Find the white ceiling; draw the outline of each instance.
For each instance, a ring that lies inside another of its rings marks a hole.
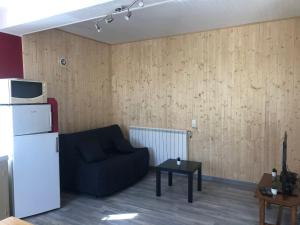
[[[63,30],[103,42],[114,44],[119,43],[128,42],[159,37],[206,30],[251,23],[291,17],[296,16],[300,16],[300,0],[180,0],[172,0],[168,1],[155,1],[160,2],[153,5],[148,4],[148,7],[138,9],[133,12],[132,20],[128,21],[124,20],[125,13],[116,17],[113,23],[109,24],[104,24],[102,32],[98,33],[94,26],[95,20],[75,24],[61,28]],[[147,5],[147,0],[145,0],[145,5]]]
[[[14,26],[37,21],[48,18],[53,16],[62,14],[78,10],[113,1],[114,0],[72,0],[72,4],[67,0],[53,0],[49,1],[31,0],[22,1],[18,0],[0,0],[0,27]]]
[[[122,5],[130,4],[132,0],[111,0],[104,3],[80,10],[70,12],[34,22],[17,26],[5,28],[3,31],[20,35],[50,28],[58,27],[62,30],[93,39],[98,41],[112,44],[121,43],[179,34],[213,29],[252,23],[279,19],[300,16],[300,0],[144,0],[145,6],[142,8],[135,7],[130,21],[123,20],[125,13],[115,15],[113,23],[109,24],[103,23],[103,30],[99,34],[94,27],[96,18],[100,18],[111,12],[115,8]],[[66,26],[63,25],[70,24]]]

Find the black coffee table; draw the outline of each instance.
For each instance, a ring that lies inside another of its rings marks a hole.
[[[198,170],[198,191],[202,191],[202,163],[200,162],[189,161],[181,160],[181,164],[177,166],[177,160],[173,159],[169,159],[167,160],[156,167],[156,194],[157,196],[161,196],[161,171],[167,171],[168,173],[168,185],[172,187],[172,173],[176,173],[187,174],[188,176],[188,202],[193,202],[193,175],[196,170]]]

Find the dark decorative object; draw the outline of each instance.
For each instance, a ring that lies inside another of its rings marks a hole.
[[[177,159],[177,165],[180,165],[181,164],[181,160],[179,156]]]
[[[272,191],[271,193],[271,188],[263,186],[262,186],[260,187],[259,188],[259,189],[262,195],[271,196],[269,197],[273,196]]]
[[[285,132],[283,144],[282,157],[282,171],[280,175],[280,180],[282,184],[282,194],[285,195],[292,195],[293,193],[293,191],[296,185],[297,178],[297,174],[292,172],[289,172],[287,168],[287,132]]]
[[[272,177],[276,177],[277,176],[277,172],[276,168],[273,168],[272,171]]]
[[[124,139],[124,137],[119,126],[117,125],[112,125],[112,126],[75,133],[60,135],[60,163],[61,185],[63,190],[89,194],[99,197],[110,195],[134,184],[147,174],[149,167],[149,153],[147,148],[133,149],[136,151],[125,154],[125,153],[120,154],[114,145],[114,140]],[[95,151],[100,145],[101,149],[107,158],[101,160]],[[83,143],[87,140],[97,140],[99,145],[93,141],[93,143],[89,143],[85,148]],[[87,153],[89,154],[83,157],[82,153]],[[89,162],[91,158],[93,162]]]
[[[275,196],[276,196],[278,192],[278,190],[281,184],[278,178],[276,177],[278,176],[273,177],[272,175],[272,182],[271,191],[274,197]]]

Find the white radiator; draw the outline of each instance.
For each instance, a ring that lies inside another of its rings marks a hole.
[[[179,157],[184,160],[188,160],[188,149],[189,143],[190,131],[186,130],[164,129],[158,128],[154,128],[140,127],[131,126],[129,129],[129,135],[130,143],[135,147],[146,147],[149,149],[150,157],[150,166],[156,166],[166,160],[171,158],[175,159]]]

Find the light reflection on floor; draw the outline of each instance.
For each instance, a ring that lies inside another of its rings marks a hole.
[[[126,220],[133,219],[138,216],[138,213],[127,213],[125,214],[115,214],[106,216],[101,219],[102,220]]]

